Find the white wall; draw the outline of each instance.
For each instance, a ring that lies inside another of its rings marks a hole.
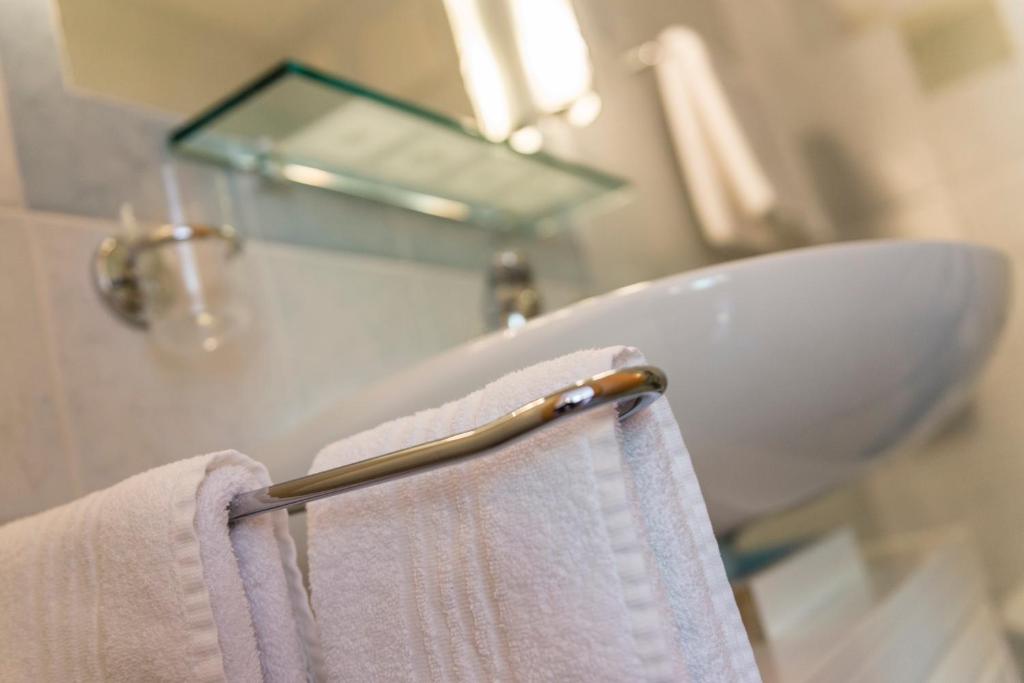
[[[102,236],[118,231],[116,223],[15,209],[0,209],[0,347],[0,521],[40,510],[113,483],[138,471],[193,454],[233,447],[259,457],[261,447],[296,421],[370,380],[482,332],[482,277],[471,271],[251,241],[243,257],[245,291],[254,314],[254,325],[234,346],[187,362],[159,350],[147,335],[118,323],[102,306],[87,277],[91,253]],[[313,453],[296,453],[292,476],[310,463]]]
[[[161,180],[162,144],[171,121],[145,110],[95,98],[70,86],[60,57],[61,41],[55,4],[21,0],[0,4],[0,52],[3,56],[0,100],[0,521],[55,505],[158,464],[198,453],[233,447],[259,458],[262,447],[303,417],[372,380],[483,332],[484,268],[499,240],[483,231],[331,193],[263,182],[259,179],[183,164],[178,167],[187,219],[210,222],[230,220],[251,238],[240,264],[246,272],[241,280],[254,312],[254,325],[236,346],[188,363],[160,352],[147,335],[127,328],[107,314],[87,278],[91,256],[101,237],[121,231],[114,219],[121,202],[131,203],[144,224],[168,219],[168,202]],[[545,301],[554,308],[582,297],[586,285],[570,239],[561,236],[530,244]],[[314,453],[299,453],[281,467],[291,476],[306,469]],[[317,248],[292,246],[270,241],[283,238]]]

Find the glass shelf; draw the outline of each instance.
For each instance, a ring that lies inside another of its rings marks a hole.
[[[563,214],[627,186],[623,180],[540,153],[529,155],[517,152],[506,144],[489,142],[474,130],[444,116],[392,98],[294,62],[286,62],[170,134],[171,150],[275,178],[347,193],[454,220],[500,229],[524,228]]]

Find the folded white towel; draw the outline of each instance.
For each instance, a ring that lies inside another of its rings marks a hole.
[[[620,424],[611,406],[571,417],[485,456],[445,468],[316,502],[309,506],[310,582],[328,672],[332,680],[583,680],[590,681],[669,680],[734,681],[759,680],[687,452],[665,399]],[[644,359],[634,350],[619,348],[581,352],[510,375],[461,400],[384,425],[327,447],[316,457],[316,472],[481,425],[533,399],[610,368],[641,364]]]
[[[759,162],[716,75],[705,45],[698,33],[684,26],[670,26],[658,36],[659,57],[655,71],[668,126],[694,211],[709,242],[719,247],[740,246],[770,247],[769,239],[776,236],[764,233],[764,222],[777,210],[778,198],[775,189]]]
[[[319,666],[315,630],[295,561],[295,552],[283,513],[256,517],[228,529],[226,505],[235,493],[267,485],[265,468],[233,451],[192,458],[152,470],[67,505],[0,527],[0,657],[3,680],[256,681],[303,681]]]

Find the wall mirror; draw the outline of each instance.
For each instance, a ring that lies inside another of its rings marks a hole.
[[[295,0],[284,3],[271,0],[152,0],[143,4],[126,0],[58,0],[68,78],[81,90],[183,116],[194,114],[287,58],[460,120],[473,118],[486,137],[497,141],[546,114],[565,113],[573,123],[585,125],[599,113],[600,103],[593,91],[590,58],[570,0]]]

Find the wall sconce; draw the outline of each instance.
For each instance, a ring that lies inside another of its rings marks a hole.
[[[241,251],[242,242],[236,230],[227,225],[218,227],[180,224],[162,226],[139,237],[107,237],[98,246],[93,261],[93,280],[98,292],[111,311],[123,321],[134,327],[148,330],[160,347],[176,353],[210,352],[220,348],[226,340],[238,333],[248,323],[248,313],[238,296],[238,288],[227,263]]]
[[[544,117],[560,116],[578,128],[594,122],[601,110],[601,101],[593,87],[593,70],[587,45],[581,32],[572,0],[443,0],[459,57],[464,84],[482,134],[493,141],[509,140],[517,150],[527,153],[540,149],[534,138],[541,133],[531,124]],[[515,136],[522,129],[529,132],[525,135]]]

